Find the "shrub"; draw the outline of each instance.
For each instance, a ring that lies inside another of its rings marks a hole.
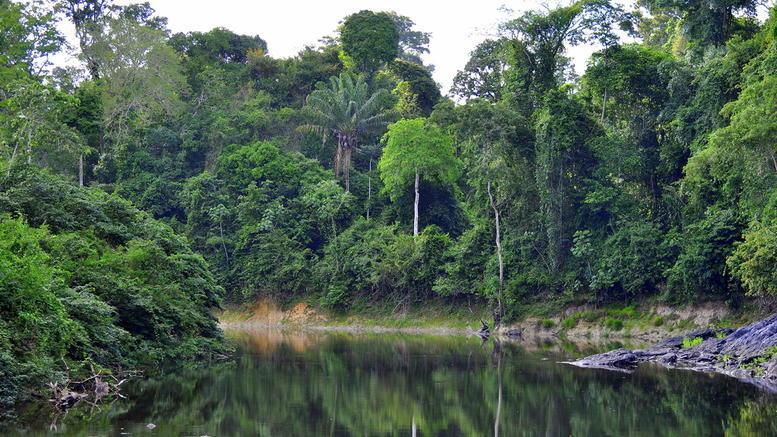
[[[682,348],[685,349],[693,347],[700,345],[703,341],[704,340],[700,337],[690,338],[685,337],[687,338],[684,338],[682,344]]]
[[[726,295],[729,291],[729,278],[726,268],[726,260],[734,249],[734,242],[740,239],[741,226],[740,219],[736,211],[730,210],[717,210],[713,209],[701,220],[686,227],[678,240],[681,244],[681,250],[675,264],[667,270],[667,284],[670,293],[674,293],[682,300],[688,300],[700,296],[716,295],[721,296]]]
[[[622,319],[624,318],[628,319],[633,318],[637,315],[636,307],[633,305],[629,305],[622,308],[611,308],[606,310],[607,314],[613,317]]]
[[[575,315],[571,315],[563,320],[561,324],[561,326],[565,329],[570,329],[574,328],[577,324],[579,320]]]
[[[663,233],[652,223],[644,222],[638,222],[626,225],[604,241],[591,283],[591,288],[611,294],[620,290],[629,296],[638,296],[655,291],[662,277],[662,271],[666,268],[664,252],[662,246]]]
[[[777,216],[768,220],[751,223],[749,227],[744,234],[744,241],[737,243],[734,252],[727,260],[727,264],[733,275],[740,280],[749,294],[754,295],[777,295],[777,244]]]
[[[612,318],[607,318],[604,323],[605,327],[610,330],[614,331],[618,331],[622,329],[624,325],[622,321],[618,319]]]

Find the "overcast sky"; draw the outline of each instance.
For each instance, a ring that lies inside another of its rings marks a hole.
[[[416,24],[416,29],[431,33],[430,54],[425,56],[425,62],[436,67],[434,74],[435,80],[442,85],[442,93],[447,94],[455,73],[465,65],[473,48],[484,39],[494,35],[497,24],[526,10],[540,8],[542,4],[569,4],[570,0],[332,0],[148,0],[157,13],[168,18],[172,32],[207,31],[215,27],[224,27],[237,33],[261,36],[268,44],[269,54],[274,57],[292,57],[307,45],[316,45],[321,37],[334,35],[338,23],[346,16],[364,9],[376,11],[393,11],[411,18]],[[568,48],[568,54],[573,59],[578,75],[583,73],[588,57],[598,48],[583,45]],[[76,47],[77,46],[71,24],[62,22],[62,29]],[[136,3],[143,0],[116,0],[118,4]],[[633,4],[634,0],[615,0],[622,4]],[[762,7],[759,15],[765,19],[767,9]],[[513,10],[512,14],[505,13],[504,7]]]
[[[415,21],[417,30],[431,32],[430,54],[425,57],[425,62],[435,65],[434,77],[442,86],[443,93],[447,93],[454,75],[467,61],[471,50],[481,41],[494,32],[497,24],[509,16],[500,8],[506,6],[517,12],[539,7],[540,0],[512,0],[442,1],[418,0],[330,0],[326,1],[308,0],[148,0],[158,14],[169,18],[169,27],[173,32],[194,31],[206,31],[216,27],[225,27],[237,33],[259,35],[268,43],[269,55],[276,57],[292,57],[306,45],[315,45],[321,37],[334,34],[338,23],[346,16],[364,9],[376,11],[392,10]],[[579,68],[584,67],[585,61],[592,51],[591,47],[575,47],[570,50]],[[137,1],[118,0],[119,4],[137,3]],[[69,29],[66,33],[73,35]]]

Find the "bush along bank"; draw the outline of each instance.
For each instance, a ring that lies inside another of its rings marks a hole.
[[[31,167],[18,167],[5,178],[0,178],[0,412],[8,418],[17,404],[33,395],[51,396],[42,389],[50,383],[97,373],[107,375],[119,369],[140,368],[172,362],[201,362],[224,356],[228,351],[211,310],[219,306],[222,290],[212,276],[204,259],[190,250],[186,241],[166,225],[149,217],[126,201],[97,189],[79,188],[59,177]]]

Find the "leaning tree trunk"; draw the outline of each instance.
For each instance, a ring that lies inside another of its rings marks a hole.
[[[498,261],[499,275],[499,287],[497,295],[497,307],[494,314],[494,329],[496,329],[500,326],[503,312],[502,301],[502,297],[504,282],[504,266],[502,254],[501,237],[501,233],[500,212],[496,205],[491,189],[491,181],[487,181],[487,190],[491,207],[494,213],[495,227],[496,234],[495,237],[495,242]]]
[[[419,235],[419,201],[420,197],[419,190],[420,177],[418,169],[416,167],[415,178],[415,191],[414,210],[413,233],[414,237]]]

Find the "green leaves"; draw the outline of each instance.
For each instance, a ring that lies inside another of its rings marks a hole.
[[[777,239],[777,214],[773,213],[771,215],[752,222],[743,234],[743,241],[736,244],[733,254],[727,259],[726,264],[731,270],[733,276],[740,280],[749,294],[764,296],[777,294]]]
[[[47,159],[51,164],[62,164],[63,158],[70,157],[70,170],[75,168],[76,156],[85,149],[84,139],[78,132],[66,123],[70,112],[75,110],[78,102],[76,98],[52,87],[46,86],[32,80],[19,80],[0,85],[6,97],[0,104],[0,134],[12,149],[9,156],[9,167],[17,163],[17,159],[23,156],[30,162]]]
[[[392,16],[386,13],[374,13],[368,10],[364,10],[345,18],[340,30],[340,38],[344,52],[354,61],[357,71],[371,74],[378,70],[381,66],[396,58],[399,53],[400,36],[396,25]]]
[[[389,126],[388,131],[383,138],[385,146],[378,166],[385,190],[394,201],[411,184],[417,172],[424,181],[441,184],[452,184],[460,175],[460,164],[455,155],[452,137],[444,132],[436,125],[429,123],[423,118],[418,118],[407,120],[402,120]]]
[[[303,112],[309,123],[299,126],[300,130],[313,132],[321,136],[325,144],[329,138],[336,141],[334,167],[336,177],[344,172],[346,192],[350,189],[349,174],[352,152],[359,148],[359,140],[366,135],[381,130],[385,125],[390,114],[387,110],[388,104],[388,92],[382,88],[372,93],[362,77],[355,77],[343,72],[339,77],[332,77],[328,88],[317,89],[307,97]]]
[[[150,218],[123,200],[95,189],[82,189],[33,167],[19,167],[0,183],[0,321],[0,330],[13,327],[13,336],[7,340],[14,358],[40,374],[59,369],[63,359],[73,362],[89,360],[107,368],[154,364],[174,359],[204,359],[224,350],[220,331],[210,311],[219,305],[223,290],[216,282],[203,258],[193,253],[182,238],[165,225]],[[181,345],[195,338],[198,346],[182,350]],[[37,385],[45,381],[29,380],[28,384]],[[24,218],[12,219],[7,212]]]

